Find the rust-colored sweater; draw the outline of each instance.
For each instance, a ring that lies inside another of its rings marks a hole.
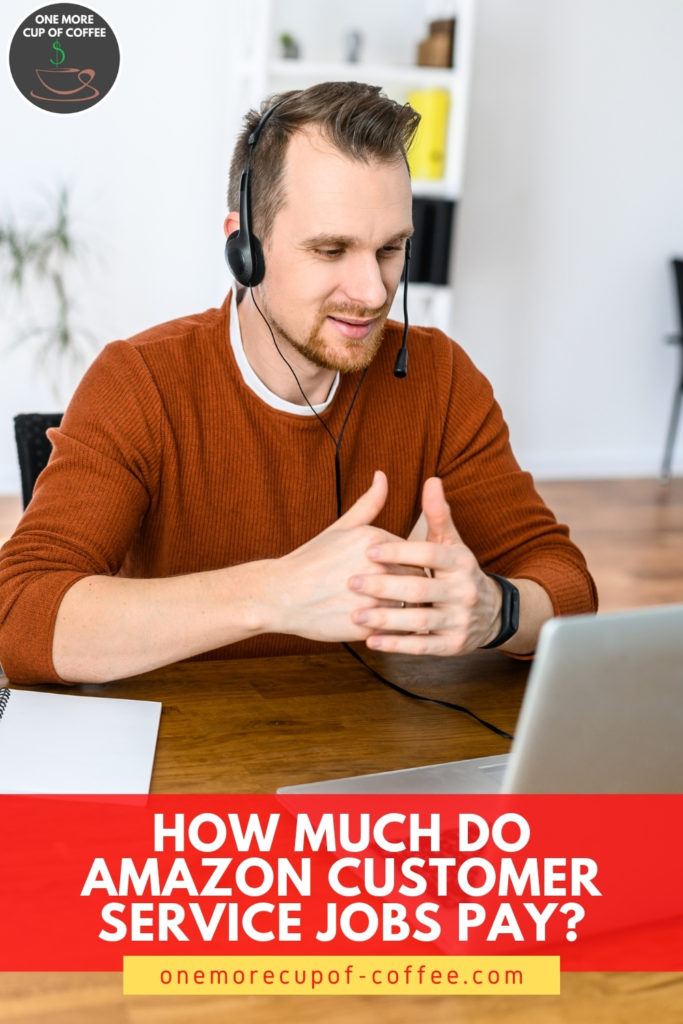
[[[222,307],[162,324],[134,337],[107,345],[87,372],[68,407],[60,429],[49,432],[55,450],[15,534],[0,552],[0,663],[13,681],[58,681],[51,656],[55,617],[66,590],[81,577],[97,574],[153,578],[196,572],[286,554],[329,525],[335,517],[334,445],[316,418],[277,410],[258,397],[244,382],[229,341],[229,302]],[[375,525],[405,537],[419,517],[422,482],[431,475],[441,476],[457,529],[486,571],[535,580],[548,591],[557,615],[595,610],[596,592],[582,556],[535,491],[530,475],[521,471],[509,447],[508,432],[490,386],[461,348],[435,329],[410,328],[410,373],[404,381],[393,377],[393,361],[400,342],[400,324],[389,323],[383,345],[367,373],[345,431],[341,459],[345,510],[369,486],[374,469],[384,469],[389,481],[389,498]],[[325,651],[330,646],[283,635],[265,635],[200,655],[204,659]],[[323,418],[337,436],[359,378],[345,374]]]

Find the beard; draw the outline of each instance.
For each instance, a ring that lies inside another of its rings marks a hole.
[[[294,337],[268,309],[266,315],[273,329],[296,351],[318,367],[342,373],[352,373],[366,369],[374,358],[382,343],[390,304],[388,301],[380,311],[348,306],[321,311],[305,339]],[[322,334],[328,316],[359,318],[377,318],[368,335],[362,339],[340,338],[337,344],[326,340]]]

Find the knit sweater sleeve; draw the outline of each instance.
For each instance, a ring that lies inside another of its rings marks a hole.
[[[49,463],[37,482],[32,500],[12,538],[0,549],[0,662],[10,680],[19,682],[60,681],[52,660],[53,634],[58,608],[67,590],[79,579],[93,575],[116,575],[156,488],[159,470],[160,398],[138,349],[123,341],[108,345],[92,364],[75,393],[59,428],[48,432],[53,448]]]
[[[489,383],[459,346],[454,344],[444,434],[438,469],[456,526],[464,542],[474,553],[483,569],[510,578],[532,579],[547,591],[556,616],[597,610],[597,592],[582,553],[570,539],[568,527],[558,523],[535,489],[531,475],[521,470],[511,450],[508,429]]]

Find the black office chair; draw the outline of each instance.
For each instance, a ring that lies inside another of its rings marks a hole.
[[[680,345],[681,351],[681,357],[679,377],[674,396],[661,471],[661,479],[665,482],[670,481],[673,452],[678,426],[683,398],[683,259],[672,259],[672,266],[674,273],[679,312],[679,334],[668,336],[667,341]]]
[[[46,430],[52,427],[58,427],[61,423],[63,413],[30,413],[17,415],[14,419],[15,434],[21,477],[23,505],[24,510],[30,502],[36,480],[48,462],[52,448],[49,440],[46,435]]]

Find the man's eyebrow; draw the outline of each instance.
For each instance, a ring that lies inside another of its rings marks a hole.
[[[360,240],[354,236],[338,235],[332,234],[322,233],[303,240],[299,245],[304,248],[321,248],[325,247],[334,248],[350,248],[359,244]],[[403,241],[412,236],[414,228],[410,227],[399,232],[382,244],[389,245]]]

